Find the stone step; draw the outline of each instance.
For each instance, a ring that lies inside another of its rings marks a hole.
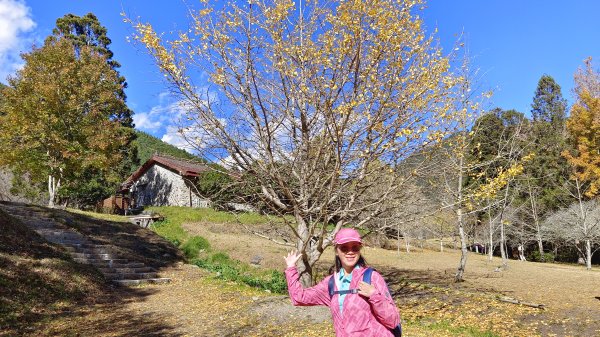
[[[133,286],[145,284],[157,284],[170,282],[170,278],[161,278],[155,269],[147,266],[141,262],[134,262],[124,258],[115,258],[111,250],[115,247],[108,245],[95,244],[85,236],[58,222],[54,218],[47,216],[51,214],[41,209],[30,209],[23,206],[16,206],[0,204],[0,208],[21,221],[48,241],[61,245],[71,256],[75,262],[92,265],[98,269],[106,278],[119,285],[126,286]]]
[[[150,272],[146,273],[110,273],[104,274],[104,275],[106,279],[115,280],[135,280],[150,279],[154,279],[158,278],[158,273],[156,272]]]
[[[70,240],[66,241],[62,239],[60,239],[46,238],[46,242],[47,241],[54,243],[58,245],[64,245],[65,242],[67,242],[70,244],[78,243],[80,244],[84,244],[80,241],[76,241]]]
[[[154,268],[145,266],[141,267],[121,267],[115,268],[117,267],[109,268],[97,268],[104,274],[113,274],[111,273],[120,274],[138,273],[149,272],[155,272]]]
[[[86,240],[85,243],[75,243],[77,244],[68,243],[62,244],[65,248],[86,249],[110,249],[111,247],[110,245],[96,244],[93,243]]]
[[[78,258],[74,258],[73,260],[77,262],[87,264],[91,264],[98,267],[116,267],[115,264],[121,266],[119,265],[124,265],[129,263],[129,260],[125,259],[98,259]]]
[[[103,253],[97,254],[99,253],[87,253],[73,252],[69,254],[75,259],[80,259],[84,258],[90,260],[113,260],[115,256],[112,256],[112,254]]]
[[[30,212],[14,211],[10,210],[12,211],[7,211],[8,214],[14,217],[16,217],[22,220],[24,219],[27,220],[32,220],[32,219],[44,221],[54,221],[54,219],[50,217],[39,214],[34,212]]]
[[[95,254],[110,254],[113,252],[109,249],[103,247],[99,248],[81,248],[77,246],[69,246],[63,245],[62,247],[67,251],[70,253],[74,253]]]
[[[45,239],[50,242],[62,245],[68,244],[69,245],[77,245],[90,244],[89,242],[81,240],[66,239],[49,237]]]
[[[132,280],[113,280],[112,282],[119,285],[126,286],[134,286],[146,284],[152,284],[169,283],[171,279],[169,278],[156,278],[152,279]]]
[[[70,230],[59,228],[45,228],[41,229],[36,229],[35,231],[41,234],[54,235],[63,235],[76,236],[83,237],[83,235],[77,232]]]
[[[58,239],[69,240],[82,241],[86,239],[85,237],[80,234],[74,233],[50,233],[42,231],[42,232],[36,230],[37,233],[46,238]]]
[[[34,223],[36,224],[29,223],[25,223],[27,226],[34,230],[41,229],[61,229],[54,223]]]

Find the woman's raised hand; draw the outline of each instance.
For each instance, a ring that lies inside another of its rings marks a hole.
[[[285,263],[286,261],[287,268],[294,267],[296,266],[297,261],[301,258],[302,254],[301,254],[295,250],[293,250],[288,253],[287,257],[284,257]]]
[[[374,286],[363,281],[360,281],[358,285],[358,294],[362,295],[368,298],[372,295],[377,292],[377,290]]]

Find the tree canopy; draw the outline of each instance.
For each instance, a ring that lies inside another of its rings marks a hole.
[[[305,254],[300,272],[306,285],[310,283],[312,268],[339,228],[351,223],[360,226],[373,219],[384,210],[383,200],[403,184],[406,172],[397,169],[398,164],[418,149],[443,139],[455,121],[454,90],[465,79],[451,72],[449,60],[431,37],[426,36],[414,2],[393,0],[389,1],[353,1],[329,3],[314,1],[299,4],[291,1],[230,3],[222,8],[207,2],[191,14],[190,31],[179,32],[174,41],[165,41],[147,24],[134,22],[138,40],[144,43],[169,82],[190,109],[183,135],[201,151],[210,152],[211,157],[230,162],[235,168],[254,176],[260,184],[260,195],[273,213],[294,215],[295,223],[291,226],[298,239],[295,247]],[[361,203],[359,199],[371,187],[375,177],[390,171],[395,172],[389,184],[375,195],[369,194],[370,203]],[[196,72],[207,72],[212,83],[208,90],[194,85],[192,75]]]
[[[592,197],[598,194],[600,188],[600,73],[593,68],[591,59],[586,60],[585,68],[579,70],[575,76],[575,87],[576,103],[572,106],[570,116],[566,124],[569,136],[569,142],[571,145],[571,151],[565,150],[563,153],[573,168],[573,177],[582,181],[590,184],[588,189],[585,193],[587,197]]]
[[[13,77],[9,78],[9,87],[4,90],[4,99],[1,110],[5,113],[0,119],[0,163],[11,167],[16,174],[28,173],[32,181],[40,182],[47,179],[50,196],[49,204],[53,205],[61,185],[73,183],[79,174],[89,168],[106,171],[118,164],[123,155],[119,151],[130,135],[130,129],[123,127],[120,121],[112,118],[114,111],[123,111],[125,103],[119,93],[120,87],[119,76],[106,61],[106,57],[89,47],[84,46],[77,53],[70,39],[60,39],[46,40],[43,46],[23,55],[25,66]]]

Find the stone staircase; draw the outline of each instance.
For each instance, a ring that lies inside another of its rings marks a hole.
[[[147,266],[143,263],[120,257],[114,255],[110,245],[95,244],[87,237],[47,216],[41,211],[35,208],[22,205],[0,203],[0,208],[12,216],[18,219],[48,241],[62,246],[71,256],[74,261],[85,264],[91,264],[101,272],[107,280],[119,285],[128,286],[152,283],[168,283],[171,279],[160,277],[155,269]]]

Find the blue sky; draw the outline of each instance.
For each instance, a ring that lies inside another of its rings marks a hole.
[[[600,0],[567,1],[547,0],[435,0],[428,3],[421,13],[428,31],[437,27],[439,41],[448,51],[461,33],[473,59],[473,66],[479,68],[482,75],[480,82],[482,90],[493,89],[495,94],[487,106],[508,109],[513,108],[528,114],[537,82],[544,73],[553,76],[562,88],[564,96],[570,103],[573,74],[586,57],[592,56],[597,67],[600,63]],[[126,91],[130,108],[134,111],[137,128],[177,145],[182,145],[174,130],[179,111],[175,101],[169,98],[167,88],[156,68],[141,48],[125,40],[133,33],[129,24],[123,22],[121,11],[133,18],[138,17],[151,23],[157,31],[172,31],[187,28],[187,6],[183,0],[158,1],[128,0],[0,0],[0,81],[6,83],[5,78],[21,65],[18,52],[30,50],[32,45],[41,45],[45,37],[50,34],[57,18],[69,13],[82,16],[92,11],[107,29],[115,59],[122,64],[120,72],[126,77],[129,87]],[[187,3],[197,4],[195,0]]]

